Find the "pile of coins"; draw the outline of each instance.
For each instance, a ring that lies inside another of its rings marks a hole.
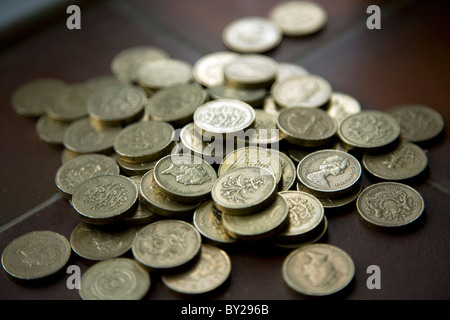
[[[364,224],[383,230],[391,230],[409,225],[420,217],[424,209],[424,201],[418,192],[405,183],[427,171],[427,155],[419,145],[437,138],[444,129],[443,118],[431,108],[418,105],[399,106],[388,111],[363,110],[355,98],[347,94],[333,91],[329,81],[297,65],[279,62],[261,53],[274,48],[281,40],[282,34],[298,36],[318,32],[326,23],[326,11],[312,2],[294,1],[281,4],[271,10],[267,18],[253,17],[239,19],[225,28],[222,40],[231,51],[212,52],[192,64],[171,57],[163,49],[154,47],[133,47],[120,52],[110,64],[113,75],[94,78],[83,83],[68,84],[56,79],[38,79],[23,85],[13,93],[12,106],[19,115],[39,118],[36,131],[43,141],[63,146],[62,163],[55,176],[56,186],[70,202],[81,222],[73,231],[69,241],[59,234],[43,231],[24,235],[13,241],[2,254],[2,264],[7,273],[17,279],[31,280],[45,278],[61,269],[67,262],[71,250],[82,258],[97,262],[82,276],[80,295],[82,299],[142,299],[150,288],[150,272],[158,272],[168,288],[181,294],[200,294],[213,291],[225,283],[231,273],[231,261],[224,248],[238,243],[264,241],[291,251],[284,261],[282,272],[287,285],[300,293],[312,296],[333,294],[346,287],[353,277],[355,268],[351,257],[341,249],[325,243],[317,244],[327,230],[326,212],[355,205]],[[381,181],[363,189],[362,178],[364,172]],[[311,18],[301,25],[299,17],[306,12]],[[67,252],[53,257],[52,252]],[[133,258],[123,257],[128,251]]]

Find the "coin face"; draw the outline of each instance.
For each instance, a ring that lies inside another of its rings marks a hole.
[[[303,36],[312,34],[317,32],[325,27],[328,18],[326,10],[322,6],[317,3],[308,1],[288,1],[276,5],[268,12],[268,18],[277,23],[282,29],[284,35],[289,36]]]
[[[282,174],[282,168],[281,168],[279,152],[274,149],[269,149],[257,147],[242,147],[228,154],[223,160],[218,170],[219,177],[229,171],[242,167],[252,166],[266,169],[274,175],[278,184],[281,180]]]
[[[271,89],[271,94],[276,104],[286,108],[300,107],[309,108],[317,108],[326,105],[330,100],[332,93],[332,88],[328,81],[319,76],[311,74],[291,77],[275,82]]]
[[[376,177],[386,180],[397,181],[404,180],[415,177],[425,170],[428,164],[427,156],[423,149],[412,143],[403,140],[393,151],[387,153],[374,155],[366,154],[363,157],[362,162],[367,171]]]
[[[143,114],[145,102],[147,98],[146,94],[142,88],[124,83],[109,86],[95,91],[91,97],[87,102],[87,110],[90,117],[102,124],[113,125],[127,124],[135,120]]]
[[[320,201],[314,196],[305,192],[295,191],[284,191],[279,194],[287,200],[289,211],[289,225],[276,236],[278,241],[287,242],[294,242],[306,238],[322,223],[324,216],[324,208]]]
[[[424,211],[424,201],[421,195],[414,189],[404,184],[393,182],[383,182],[371,185],[362,191],[357,200],[357,210],[362,221],[370,226],[383,230],[392,230],[392,228],[403,227],[409,225],[418,219]]]
[[[136,46],[121,51],[112,59],[111,64],[111,70],[114,75],[118,78],[125,82],[133,83],[137,81],[138,77],[138,72],[141,67],[147,63],[162,60],[168,59],[169,57],[168,53],[162,49],[157,47],[147,46]]]
[[[66,196],[69,197],[73,194],[77,187],[82,183],[94,177],[102,175],[118,175],[120,170],[116,162],[111,158],[107,156],[96,154],[89,154],[87,155],[82,155],[72,159],[61,166],[58,170],[55,177],[55,182],[60,191]]]
[[[143,298],[150,288],[151,281],[149,273],[134,260],[127,258],[115,258],[98,262],[86,270],[81,279],[79,294],[83,300],[139,300]]]
[[[237,19],[233,21],[225,27],[222,34],[222,38],[225,45],[231,50],[242,53],[262,53],[270,50],[278,46],[282,39],[282,30],[277,24],[265,18],[261,17],[252,16],[250,17],[245,17]]]
[[[40,140],[53,145],[62,145],[65,131],[71,123],[55,120],[51,118],[46,115],[42,115],[39,119],[36,124],[36,131]]]
[[[347,94],[339,92],[333,92],[331,98],[330,104],[327,109],[328,114],[337,121],[338,124],[340,124],[344,118],[349,115],[357,113],[361,111],[361,107],[359,102],[353,97]]]
[[[185,84],[193,80],[192,65],[184,61],[176,59],[166,59],[164,60],[156,61],[147,63],[140,67],[138,74],[138,83],[142,86],[151,89],[159,89],[161,88],[179,84]]]
[[[147,172],[147,173],[143,175],[141,182],[140,188],[140,192],[141,198],[145,206],[151,209],[150,210],[155,212],[163,216],[171,218],[176,218],[183,217],[189,214],[193,213],[199,204],[186,204],[171,200],[160,192],[160,189],[157,185],[153,178],[153,168]]]
[[[118,257],[130,250],[132,242],[137,232],[135,227],[104,227],[96,226],[82,221],[71,233],[70,241],[73,251],[83,258],[96,261],[109,259]]]
[[[200,129],[212,135],[235,134],[248,128],[255,121],[255,110],[249,105],[236,99],[218,99],[206,103],[200,106],[195,112],[193,117],[195,125]]]
[[[28,281],[42,279],[52,275],[62,270],[69,260],[71,253],[71,247],[69,241],[62,235],[52,231],[34,231],[22,235],[12,241],[4,250],[1,259],[4,270],[11,276],[17,279]]]
[[[278,115],[277,126],[285,135],[285,139],[289,142],[293,144],[305,147],[314,147],[326,144],[332,140],[336,134],[337,130],[337,122],[329,116],[324,110],[297,107],[283,110]]]
[[[209,197],[213,186],[217,178],[217,174],[212,166],[202,159],[198,157],[190,155],[181,156],[173,155],[168,155],[158,161],[153,171],[155,181],[158,185],[161,192],[172,200],[184,203],[197,203]]]
[[[221,85],[225,83],[223,72],[224,66],[240,55],[233,52],[223,51],[219,51],[208,54],[199,59],[193,66],[193,76],[197,82],[204,86],[208,88]]]
[[[89,223],[96,224],[108,224],[122,220],[125,216],[130,214],[136,208],[138,196],[138,191],[135,184],[129,178],[118,175],[104,175],[92,178],[80,184],[76,189],[72,197],[72,205],[79,215],[81,219]]]
[[[124,127],[117,136],[114,141],[114,151],[118,154],[119,158],[125,162],[138,163],[149,162],[169,153],[171,148],[174,134],[174,130],[173,126],[166,122],[150,120],[152,121],[142,121]]]
[[[13,92],[11,99],[12,106],[15,112],[20,115],[26,117],[38,117],[44,114],[47,106],[53,103],[54,97],[59,95],[62,91],[66,90],[66,84],[62,81],[58,79],[48,78],[38,79],[32,80],[21,85]]]
[[[224,74],[226,85],[239,88],[257,88],[266,87],[272,84],[277,76],[278,68],[278,63],[273,59],[267,56],[259,54],[250,54],[246,55],[243,55],[235,59],[224,67]]]
[[[348,148],[370,152],[375,152],[382,148],[390,145],[396,142],[400,135],[401,127],[394,117],[385,112],[373,110],[364,110],[358,113],[353,114],[345,118],[341,123],[338,130],[338,134],[341,140]]]
[[[401,127],[401,137],[405,140],[418,143],[430,140],[438,136],[444,130],[444,118],[436,111],[429,107],[421,105],[412,104],[410,105],[401,105],[387,111],[391,115],[398,121]]]
[[[163,121],[170,123],[175,126],[182,126],[191,121],[195,110],[206,101],[207,95],[206,91],[196,84],[184,84],[161,89],[151,95],[145,108],[146,113],[152,120]]]
[[[87,108],[87,102],[93,93],[93,89],[85,83],[76,83],[72,84],[68,84],[66,90],[59,91],[59,93],[51,103],[46,106],[46,111],[47,115],[54,119],[62,121],[74,121],[88,115]]]
[[[228,278],[231,272],[231,260],[226,252],[214,246],[203,244],[201,248],[201,254],[198,261],[191,267],[184,271],[177,273],[169,273],[161,275],[161,279],[166,286],[179,293],[186,294],[201,294],[209,292],[221,286]]]
[[[277,191],[277,182],[274,175],[264,168],[256,167],[242,167],[226,172],[217,179],[211,191],[212,199],[216,207],[223,212],[233,215],[242,215],[252,213],[260,210],[268,204],[274,201]]]
[[[360,163],[355,157],[345,152],[331,149],[326,149],[314,152],[306,156],[299,164],[297,170],[297,176],[302,184],[308,188],[311,192],[319,197],[326,197],[337,198],[348,192],[353,191],[359,187],[362,172]]]
[[[285,198],[280,195],[277,195],[274,201],[270,205],[266,206],[261,210],[250,214],[242,215],[232,215],[225,213],[223,214],[222,219],[224,227],[227,233],[234,238],[245,241],[251,241],[265,239],[271,237],[285,227],[288,222],[289,212],[288,204]]]
[[[346,287],[354,277],[355,269],[354,263],[351,257],[344,251],[338,247],[327,244],[310,244],[312,245],[303,246],[291,252],[286,258],[283,263],[282,272],[284,280],[291,288],[300,293],[309,296],[321,296],[330,295],[339,291]]]
[[[119,126],[101,127],[103,128],[95,127],[87,117],[82,119],[78,120],[71,123],[64,133],[63,142],[64,147],[73,152],[82,154],[91,153],[108,153],[113,151],[113,146],[116,135],[123,129]]]
[[[226,232],[223,226],[222,219],[222,214],[214,205],[213,201],[209,200],[201,204],[195,211],[193,217],[193,223],[196,228],[200,233],[204,237],[209,240],[216,243],[233,243],[237,241],[230,237]]]
[[[166,269],[171,269],[185,265],[195,258],[200,251],[201,247],[201,236],[194,226],[186,222],[179,220],[168,219],[155,222],[148,225],[141,229],[134,240],[132,247],[132,251],[135,258],[141,263],[149,268],[161,270]]]

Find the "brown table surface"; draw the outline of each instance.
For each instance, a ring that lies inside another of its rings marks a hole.
[[[252,15],[265,16],[276,0],[169,0],[114,0],[92,2],[84,1],[81,7],[81,30],[67,30],[65,10],[40,21],[39,28],[28,29],[5,42],[0,53],[1,87],[0,128],[1,171],[0,192],[0,250],[20,234],[36,230],[53,230],[69,238],[72,230],[80,221],[67,201],[59,197],[54,181],[55,173],[61,163],[61,149],[48,146],[38,139],[35,128],[36,120],[19,117],[12,109],[10,99],[13,90],[19,85],[34,78],[53,77],[69,82],[85,81],[96,76],[110,73],[110,61],[120,50],[137,45],[150,45],[162,47],[174,58],[182,59],[192,64],[205,54],[226,49],[221,38],[222,29],[235,18]],[[347,93],[357,98],[364,109],[386,110],[399,104],[412,102],[427,105],[439,111],[446,120],[450,119],[449,103],[450,41],[450,1],[403,1],[319,0],[329,13],[329,23],[321,33],[303,38],[284,38],[278,48],[267,54],[279,61],[295,63],[329,80],[334,90]],[[387,234],[371,230],[360,223],[354,207],[344,212],[328,213],[328,233],[321,241],[338,246],[350,254],[356,266],[354,282],[337,298],[354,300],[421,299],[450,299],[450,251],[448,227],[450,223],[450,173],[448,169],[449,139],[445,136],[442,140],[426,149],[429,159],[429,175],[414,186],[425,198],[426,208],[423,223],[412,231],[400,234]],[[232,273],[229,284],[210,298],[225,300],[294,300],[306,298],[287,288],[281,274],[282,263],[288,252],[259,244],[226,248],[232,262]],[[14,283],[0,270],[0,299],[79,299],[78,291],[66,289],[66,274],[47,284],[33,287]],[[156,274],[152,274],[152,286],[147,299],[181,299],[166,288]],[[367,8],[372,3],[381,7],[381,30],[369,30],[366,26]],[[366,284],[368,276],[366,270],[369,265],[378,265],[381,271],[381,290],[369,290]],[[70,263],[78,265],[83,272],[92,264],[73,255]],[[364,177],[364,185],[372,183]]]

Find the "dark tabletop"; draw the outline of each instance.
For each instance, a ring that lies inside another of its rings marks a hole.
[[[73,229],[80,221],[67,201],[59,196],[54,180],[55,174],[61,163],[61,149],[49,146],[40,141],[36,133],[36,120],[17,116],[11,106],[10,97],[16,87],[29,80],[45,77],[59,78],[67,82],[84,81],[97,76],[110,73],[110,62],[119,51],[135,45],[149,45],[161,47],[173,57],[193,64],[204,55],[212,52],[226,50],[221,37],[222,30],[231,21],[239,17],[254,15],[265,16],[276,0],[114,0],[106,1],[81,2],[81,30],[67,30],[65,7],[56,7],[46,15],[28,19],[29,24],[3,35],[0,56],[1,83],[0,132],[1,175],[0,186],[0,250],[22,233],[37,230],[53,230],[69,238]],[[347,93],[358,99],[363,109],[387,110],[399,104],[414,103],[426,105],[440,112],[447,122],[450,118],[449,100],[450,44],[450,1],[405,1],[319,0],[328,12],[329,20],[325,29],[317,34],[303,38],[284,38],[279,46],[268,55],[281,62],[295,63],[327,79],[335,91]],[[450,145],[448,137],[444,136],[440,141],[426,148],[429,161],[429,175],[413,185],[424,197],[426,208],[422,223],[412,230],[397,235],[372,230],[361,224],[354,207],[341,212],[327,213],[328,231],[322,241],[342,248],[353,258],[356,270],[353,282],[338,298],[354,300],[409,299],[450,299],[450,250],[448,227],[450,223],[450,174],[448,156]],[[244,245],[226,249],[232,261],[232,273],[229,283],[210,298],[225,300],[296,300],[305,298],[288,288],[282,279],[281,266],[289,251],[259,245]],[[78,291],[66,288],[67,274],[40,286],[27,286],[13,282],[0,270],[0,299],[79,299]],[[166,288],[155,274],[147,299],[182,299]],[[381,7],[381,30],[369,30],[366,26],[367,8],[371,3]],[[367,267],[378,265],[381,272],[381,289],[370,290],[366,284],[368,278]],[[71,261],[84,271],[92,264],[73,255]],[[372,182],[364,178],[365,185]]]

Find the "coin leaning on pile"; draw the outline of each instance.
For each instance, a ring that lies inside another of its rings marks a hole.
[[[82,277],[80,295],[81,299],[143,299],[151,286],[150,272],[160,272],[163,284],[172,291],[189,295],[205,294],[223,286],[232,273],[232,264],[225,248],[245,242],[269,244],[280,250],[290,250],[283,263],[282,276],[288,286],[302,295],[313,296],[331,295],[345,288],[353,279],[355,268],[352,258],[342,249],[321,242],[328,226],[327,213],[352,206],[363,224],[384,232],[413,224],[424,212],[424,200],[416,190],[402,183],[423,174],[428,164],[426,153],[417,144],[432,140],[441,134],[444,125],[442,117],[432,109],[421,105],[402,105],[387,111],[363,110],[357,99],[347,93],[335,92],[328,81],[296,64],[277,61],[265,54],[280,44],[283,36],[298,37],[316,33],[326,26],[327,14],[323,7],[307,1],[288,1],[272,8],[265,17],[245,17],[232,22],[224,28],[222,38],[229,51],[211,52],[193,64],[171,57],[165,50],[152,46],[131,47],[119,52],[111,62],[111,75],[96,77],[81,83],[70,84],[57,79],[36,79],[19,87],[12,96],[13,109],[21,116],[40,118],[35,129],[42,141],[63,147],[62,164],[54,177],[58,189],[69,201],[80,221],[68,239],[56,233],[45,231],[26,234],[12,242],[2,254],[2,265],[8,275],[21,280],[41,279],[58,272],[67,263],[71,250],[80,258],[95,261]],[[364,173],[384,181],[364,188],[361,181]],[[56,258],[55,251],[65,253]]]

